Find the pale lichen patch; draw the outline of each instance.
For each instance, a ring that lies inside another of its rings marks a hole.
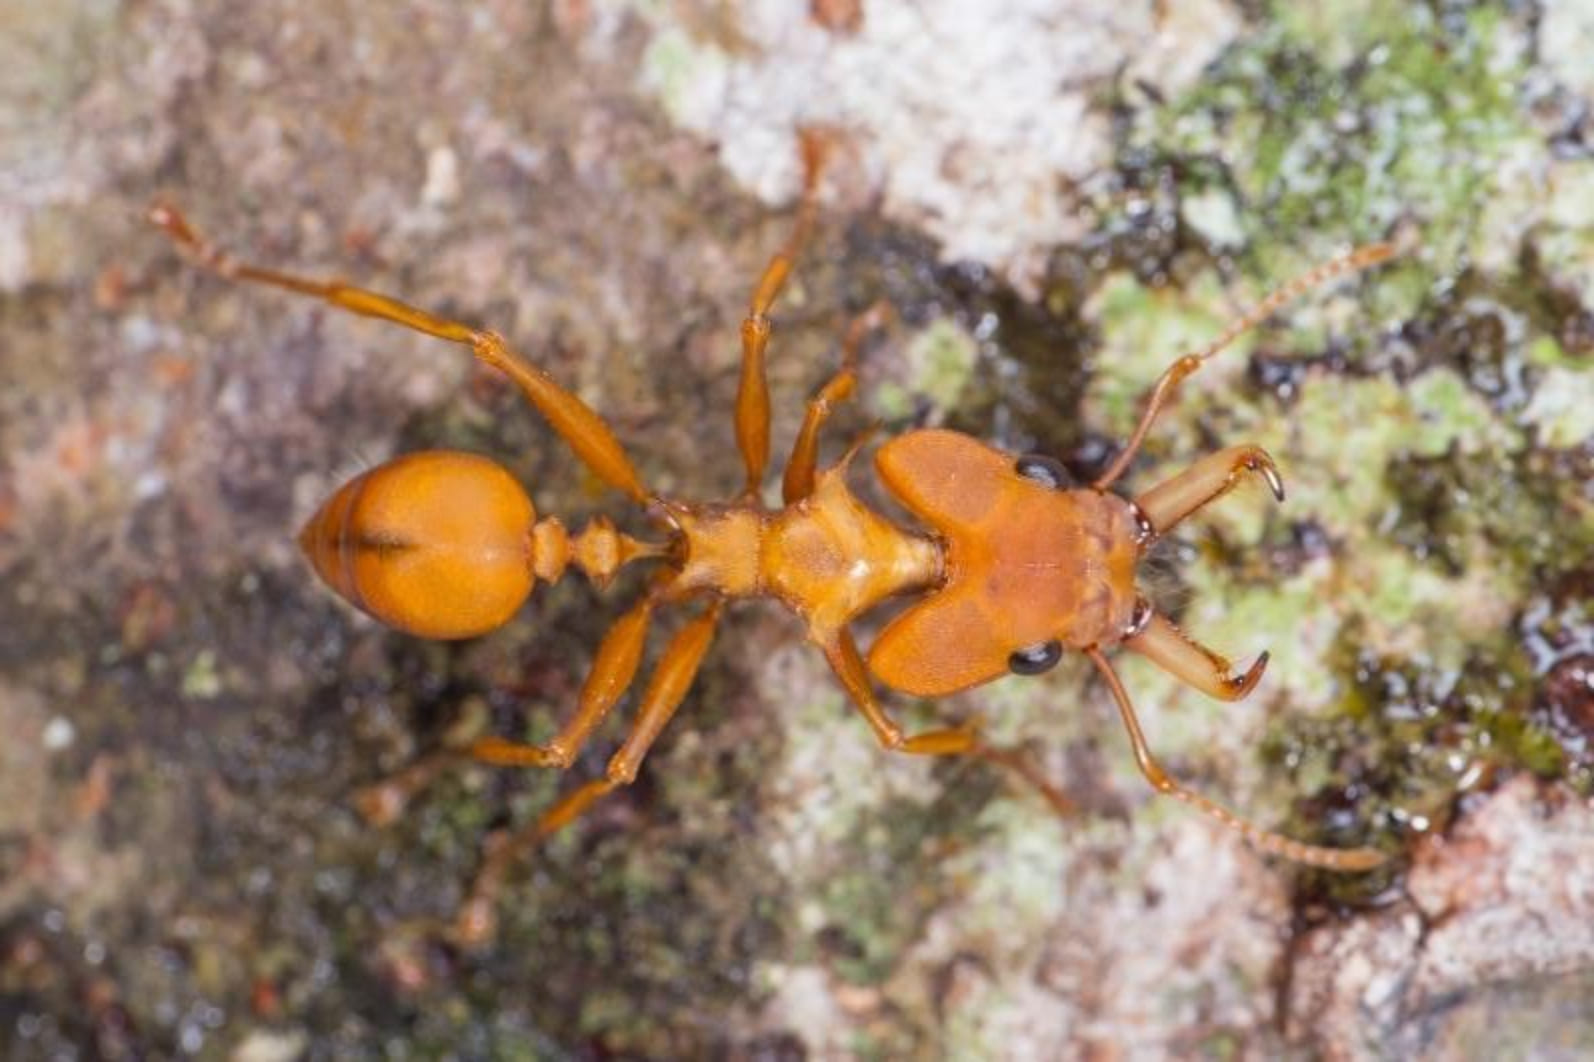
[[[1033,287],[1053,246],[1083,237],[1091,225],[1070,190],[1087,181],[1110,161],[1111,129],[1094,96],[1122,75],[1171,93],[1184,89],[1241,28],[1238,16],[1223,0],[1176,5],[1159,14],[1159,5],[1091,0],[1043,6],[1021,0],[972,5],[952,0],[870,2],[857,33],[833,35],[808,17],[808,5],[771,1],[740,5],[710,33],[672,6],[615,2],[640,14],[655,34],[642,63],[641,86],[660,100],[674,122],[717,143],[721,160],[739,182],[767,201],[788,200],[800,185],[799,163],[790,141],[797,126],[824,126],[845,131],[852,179],[877,192],[886,215],[932,234],[948,260],[968,259],[995,267],[1021,286]]]

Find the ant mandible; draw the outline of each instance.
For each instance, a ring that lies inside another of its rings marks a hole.
[[[522,830],[489,850],[458,916],[456,937],[472,944],[492,936],[497,896],[509,865],[611,791],[630,782],[691,685],[728,601],[772,597],[797,616],[885,750],[927,756],[979,756],[1014,766],[1054,799],[1056,792],[967,725],[907,735],[879,701],[873,680],[912,696],[941,697],[1014,673],[1031,676],[1052,668],[1065,648],[1084,652],[1098,670],[1118,707],[1140,769],[1152,786],[1216,819],[1268,854],[1337,871],[1364,871],[1386,861],[1379,850],[1315,847],[1272,833],[1182,785],[1158,764],[1106,651],[1126,648],[1211,697],[1237,701],[1256,687],[1268,660],[1265,652],[1243,674],[1157,613],[1136,586],[1136,565],[1155,541],[1254,473],[1282,500],[1285,494],[1274,461],[1257,445],[1230,446],[1129,500],[1111,492],[1178,386],[1212,357],[1291,299],[1332,278],[1382,262],[1394,253],[1390,244],[1371,244],[1329,261],[1268,296],[1204,348],[1176,359],[1151,388],[1138,424],[1111,466],[1091,485],[1076,488],[1049,457],[1011,455],[956,431],[915,430],[884,443],[873,459],[886,488],[926,529],[903,528],[865,507],[846,484],[856,445],[830,467],[818,466],[818,437],[832,410],[856,391],[856,348],[882,314],[871,310],[848,330],[840,369],[810,399],[783,477],[783,506],[771,511],[759,499],[769,455],[770,402],[764,371],[771,310],[814,223],[825,139],[810,131],[800,137],[806,179],[792,234],[763,270],[741,328],[742,363],[733,427],[746,472],[743,491],[727,503],[703,503],[662,496],[646,487],[614,432],[589,406],[493,334],[369,291],[237,262],[208,242],[172,206],[154,206],[150,219],[205,266],[225,278],[267,284],[462,345],[510,378],[594,475],[641,506],[666,537],[660,542],[637,541],[600,517],[574,537],[554,517],[540,520],[520,485],[497,462],[464,452],[432,451],[398,457],[350,480],[309,520],[298,540],[319,576],[347,601],[393,627],[425,638],[465,639],[502,626],[541,580],[555,582],[572,563],[601,586],[628,562],[648,560],[657,565],[642,599],[614,623],[600,645],[570,721],[545,745],[483,737],[457,753],[434,756],[365,792],[362,807],[373,820],[391,819],[444,763],[461,758],[499,766],[566,768],[633,681],[655,611],[697,599],[704,607],[668,643],[640,700],[631,731],[602,776],[570,792]],[[848,628],[853,619],[898,595],[922,596],[889,622],[864,656]]]

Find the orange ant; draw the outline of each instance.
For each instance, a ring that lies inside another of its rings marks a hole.
[[[371,819],[390,819],[446,763],[460,758],[501,766],[565,768],[633,682],[655,611],[699,599],[703,608],[669,641],[643,694],[631,731],[602,777],[585,783],[487,854],[458,918],[457,937],[475,943],[492,935],[497,896],[509,865],[611,791],[630,782],[691,685],[728,601],[773,597],[799,618],[884,750],[928,756],[975,755],[1014,767],[1057,803],[1062,799],[1011,753],[984,744],[969,724],[907,735],[879,701],[874,682],[923,698],[949,695],[1012,673],[1031,676],[1050,669],[1068,648],[1088,655],[1116,701],[1140,770],[1151,785],[1233,828],[1261,850],[1298,862],[1341,871],[1369,870],[1387,859],[1379,850],[1315,847],[1271,833],[1177,782],[1154,759],[1126,691],[1105,652],[1126,648],[1214,698],[1237,701],[1256,687],[1269,657],[1265,652],[1242,674],[1158,614],[1136,587],[1136,565],[1153,543],[1252,473],[1262,477],[1280,501],[1285,495],[1274,461],[1257,445],[1230,446],[1131,499],[1111,493],[1178,385],[1241,334],[1317,284],[1389,259],[1392,246],[1373,244],[1327,262],[1267,297],[1203,349],[1175,360],[1150,390],[1142,416],[1121,453],[1094,483],[1077,488],[1049,457],[1012,455],[952,430],[915,430],[884,443],[873,460],[886,488],[927,530],[903,528],[865,507],[846,484],[859,443],[828,468],[817,461],[819,434],[832,410],[856,391],[856,347],[881,316],[879,308],[856,321],[843,346],[842,366],[811,398],[783,476],[783,507],[770,511],[759,499],[769,455],[770,406],[764,366],[773,306],[813,225],[823,148],[816,134],[801,138],[806,178],[793,233],[764,269],[741,327],[742,367],[733,425],[747,475],[742,493],[726,503],[700,503],[665,497],[647,488],[612,429],[586,404],[497,336],[367,290],[292,275],[239,262],[208,243],[172,206],[155,206],[150,219],[205,266],[224,277],[274,286],[456,343],[509,377],[595,476],[636,502],[665,534],[664,542],[639,542],[600,517],[573,538],[556,518],[539,519],[524,490],[499,464],[478,455],[437,450],[398,457],[347,482],[309,520],[298,540],[319,576],[344,599],[394,628],[425,638],[464,639],[498,628],[522,605],[538,579],[555,582],[572,563],[602,587],[625,564],[644,559],[658,564],[643,598],[615,622],[602,641],[570,722],[544,745],[484,736],[459,752],[428,758],[364,793],[363,808]],[[898,595],[922,596],[888,623],[865,657],[848,629],[853,619]]]

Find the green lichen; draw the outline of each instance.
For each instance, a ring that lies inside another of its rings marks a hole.
[[[1545,368],[1563,368],[1575,370],[1584,363],[1580,360],[1572,357],[1554,337],[1542,335],[1533,338],[1525,347],[1523,352],[1526,362],[1532,365]]]
[[[1521,588],[1556,571],[1576,570],[1594,560],[1594,535],[1590,535],[1587,508],[1579,520],[1575,485],[1559,478],[1559,473],[1535,452],[1519,451],[1502,453],[1452,453],[1431,457],[1412,456],[1391,464],[1385,475],[1404,504],[1390,530],[1391,538],[1422,558],[1439,563],[1452,572],[1488,567]]]
[[[879,818],[872,818],[842,849],[849,858],[847,868],[822,887],[819,900],[828,921],[819,938],[833,969],[848,983],[876,986],[889,975],[909,942],[913,940],[927,911],[934,906],[943,887],[935,875],[925,877],[924,849],[927,841],[939,832],[923,814],[923,809],[903,802],[881,805]]]
[[[1585,305],[1594,301],[1594,168],[1585,164],[1556,166],[1542,182],[1524,181],[1523,195],[1541,196],[1542,211],[1533,208],[1524,213],[1531,218],[1542,217],[1542,229],[1536,236],[1536,246],[1546,271],[1560,279]],[[1502,207],[1491,205],[1491,211],[1499,211]]]
[[[1150,288],[1125,271],[1107,275],[1085,307],[1086,317],[1096,322],[1103,340],[1093,359],[1095,371],[1084,408],[1091,424],[1120,437],[1129,435],[1138,419],[1146,389],[1181,354],[1200,349],[1219,333],[1233,313],[1224,303],[1224,293],[1218,279],[1207,271],[1177,290]],[[1206,379],[1231,376],[1255,337],[1243,337],[1225,356],[1225,363],[1207,371]]]
[[[1126,138],[1136,157],[1179,173],[1182,215],[1205,253],[1244,244],[1245,275],[1218,282],[1210,269],[1182,279],[1176,296],[1115,273],[1089,304],[1104,341],[1085,403],[1089,416],[1122,434],[1136,420],[1137,398],[1176,353],[1197,348],[1242,304],[1328,254],[1332,245],[1386,238],[1407,225],[1421,245],[1361,279],[1312,294],[1195,377],[1149,439],[1134,487],[1167,478],[1219,444],[1255,440],[1279,460],[1290,495],[1282,509],[1245,491],[1215,506],[1183,533],[1201,546],[1169,604],[1202,641],[1241,656],[1268,642],[1275,661],[1256,698],[1289,708],[1265,722],[1247,709],[1230,711],[1209,756],[1260,733],[1301,794],[1287,827],[1300,836],[1343,843],[1445,821],[1464,772],[1521,769],[1566,777],[1569,747],[1533,708],[1534,674],[1513,623],[1536,586],[1594,564],[1594,516],[1578,481],[1590,436],[1590,363],[1535,326],[1567,331],[1578,312],[1563,278],[1587,268],[1586,173],[1543,168],[1540,138],[1518,100],[1528,30],[1501,5],[1437,9],[1365,0],[1351,12],[1279,4],[1265,28],[1230,51],[1192,93],[1136,125]],[[1151,728],[1171,755],[1199,752],[1216,728],[1161,707],[1198,702],[1152,669],[1124,664]],[[1285,552],[1292,529],[1307,526],[1325,539],[1322,551],[1291,572],[1269,576],[1256,559]],[[1284,403],[1258,399],[1240,371],[1254,349],[1291,380]],[[1421,689],[1422,709],[1409,721],[1395,688]],[[1496,272],[1457,274],[1467,257]]]
[[[967,928],[999,940],[1006,950],[1021,950],[1026,942],[1023,926],[1049,923],[1058,916],[1065,899],[1059,885],[1068,864],[1062,842],[1065,826],[1038,798],[995,801],[980,809],[973,824],[981,843],[964,849],[942,864],[941,872],[969,884],[962,899],[972,914],[973,923],[965,922]]]
[[[1298,267],[1310,235],[1360,243],[1384,237],[1398,221],[1416,220],[1428,257],[1448,263],[1472,248],[1480,230],[1478,205],[1519,191],[1501,163],[1538,144],[1516,100],[1523,64],[1522,27],[1492,6],[1479,6],[1458,19],[1441,18],[1431,7],[1367,0],[1362,15],[1326,14],[1295,4],[1276,4],[1276,19],[1255,37],[1229,53],[1197,90],[1158,117],[1149,139],[1159,150],[1179,156],[1233,160],[1226,179],[1236,192],[1253,256],[1271,271]]]
[[[934,409],[957,408],[970,379],[978,356],[978,348],[972,336],[954,320],[940,316],[908,341],[903,353],[904,374],[899,378],[882,382],[870,393],[869,402],[878,415],[889,421],[901,421],[911,416],[916,405],[925,404]]]
[[[1557,449],[1568,449],[1582,444],[1594,437],[1594,373],[1585,368],[1577,368],[1555,365],[1545,373],[1531,402],[1523,412],[1522,420],[1538,429],[1540,444]]]
[[[642,59],[640,84],[658,97],[676,122],[685,122],[700,102],[693,93],[713,71],[721,71],[727,64],[727,56],[723,51],[694,40],[683,28],[660,18],[651,4],[636,4],[657,27]]]
[[[1440,830],[1449,822],[1457,795],[1466,789],[1486,785],[1503,771],[1527,770],[1547,778],[1567,777],[1567,751],[1530,712],[1534,697],[1533,665],[1520,645],[1505,639],[1471,645],[1472,655],[1459,667],[1438,667],[1421,653],[1404,656],[1367,651],[1354,625],[1343,631],[1337,652],[1349,681],[1332,713],[1271,728],[1263,747],[1264,757],[1300,787],[1285,828],[1322,843],[1376,843],[1392,849],[1410,835]],[[1358,879],[1314,872],[1302,875],[1309,895],[1341,902],[1359,902],[1374,896],[1389,883],[1392,870]]]
[[[1312,51],[1328,64],[1342,67],[1369,50],[1406,36],[1412,14],[1411,5],[1395,0],[1343,0],[1333,6],[1278,4],[1272,13],[1277,32],[1293,46]]]
[[[184,697],[202,700],[210,700],[218,696],[223,690],[223,683],[215,653],[209,650],[203,650],[197,653],[182,677],[180,688]]]

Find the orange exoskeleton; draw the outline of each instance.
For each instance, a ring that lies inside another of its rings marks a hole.
[[[320,577],[344,598],[394,627],[426,638],[457,638],[486,633],[511,616],[539,580],[555,581],[571,563],[602,584],[633,559],[657,565],[647,590],[603,638],[570,722],[543,745],[487,736],[458,753],[441,753],[368,790],[362,805],[373,818],[391,817],[441,766],[460,758],[506,766],[566,767],[636,677],[651,619],[664,606],[695,599],[703,605],[668,644],[636,708],[636,722],[602,777],[584,784],[488,854],[459,918],[458,936],[476,942],[490,934],[497,895],[510,863],[613,789],[629,782],[690,687],[727,601],[772,597],[799,618],[885,750],[924,755],[974,755],[1019,767],[1012,752],[987,747],[970,726],[907,734],[882,706],[874,682],[916,696],[941,697],[1008,674],[1044,672],[1068,649],[1086,653],[1100,671],[1122,715],[1138,764],[1151,784],[1215,817],[1264,850],[1302,863],[1349,871],[1373,868],[1386,858],[1376,850],[1320,848],[1272,834],[1182,786],[1157,763],[1106,652],[1127,648],[1215,698],[1247,695],[1263,674],[1266,653],[1244,672],[1183,635],[1136,588],[1137,564],[1154,541],[1249,475],[1260,475],[1282,501],[1284,491],[1272,459],[1256,445],[1227,448],[1131,499],[1111,492],[1178,384],[1241,333],[1314,285],[1386,259],[1389,245],[1370,245],[1327,263],[1267,298],[1204,349],[1177,359],[1152,388],[1137,428],[1106,472],[1093,483],[1073,487],[1054,460],[1009,454],[951,430],[917,430],[884,443],[873,459],[884,485],[922,525],[902,527],[864,506],[846,483],[853,451],[829,468],[818,464],[818,435],[834,407],[856,391],[856,349],[884,315],[880,307],[857,319],[843,343],[843,365],[810,400],[783,478],[783,506],[770,510],[759,499],[769,453],[769,399],[764,371],[772,307],[812,224],[823,141],[805,133],[806,186],[794,232],[760,277],[742,328],[742,374],[733,423],[747,478],[737,498],[713,504],[663,497],[646,487],[621,443],[597,413],[497,336],[365,290],[238,263],[205,242],[172,207],[155,207],[151,218],[203,263],[223,276],[271,285],[460,344],[509,377],[593,473],[641,506],[664,534],[661,542],[639,542],[600,519],[572,540],[557,519],[540,520],[525,493],[496,462],[464,453],[432,452],[397,458],[350,481],[308,522],[300,541]],[[862,654],[849,629],[856,617],[898,595],[919,595]]]

